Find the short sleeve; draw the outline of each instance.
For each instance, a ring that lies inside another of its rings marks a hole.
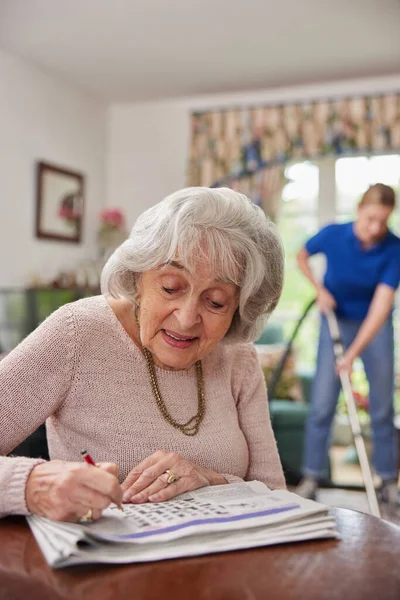
[[[395,290],[399,287],[400,283],[400,252],[399,255],[393,258],[389,261],[380,278],[379,282],[387,285],[391,287]]]
[[[331,224],[323,228],[306,242],[305,247],[307,251],[310,255],[314,255],[320,253],[326,253],[327,249],[329,245],[333,230],[335,226]]]

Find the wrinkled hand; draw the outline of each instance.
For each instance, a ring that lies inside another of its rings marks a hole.
[[[109,506],[113,502],[120,505],[122,498],[122,490],[117,478],[118,474],[118,468],[115,464],[107,463],[98,463],[96,467],[80,462],[69,462],[58,460],[53,460],[35,466],[29,475],[26,486],[26,502],[28,510],[32,513],[57,521],[77,522],[81,519],[92,509],[94,519],[100,518],[102,510]]]
[[[317,305],[321,312],[325,314],[329,310],[334,310],[336,307],[336,301],[334,297],[326,288],[323,287],[318,290],[316,299]]]
[[[353,366],[354,358],[350,353],[346,352],[345,352],[341,358],[336,361],[336,371],[338,375],[339,375],[341,371],[345,372],[350,376],[352,372]]]
[[[144,460],[131,471],[121,486],[124,492],[123,502],[142,503],[149,501],[154,502],[165,501],[185,492],[192,491],[205,486],[223,484],[227,483],[223,477],[214,471],[195,465],[176,453],[163,451],[158,451]],[[167,484],[168,475],[166,469],[170,470],[177,476],[177,481]]]

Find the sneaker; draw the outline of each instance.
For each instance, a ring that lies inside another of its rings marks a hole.
[[[396,480],[390,480],[388,481],[383,481],[381,487],[379,491],[379,498],[381,502],[386,504],[393,508],[400,508],[400,495]]]
[[[300,496],[307,499],[316,500],[316,494],[318,487],[318,481],[314,478],[309,476],[305,476],[301,481],[295,490],[295,493]]]

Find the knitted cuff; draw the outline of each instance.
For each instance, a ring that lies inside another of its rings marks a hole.
[[[237,476],[229,474],[219,474],[225,479],[228,484],[233,483],[243,483],[244,481],[244,480]]]
[[[43,459],[34,459],[22,457],[0,457],[0,485],[2,492],[0,496],[0,517],[8,515],[25,515],[30,514],[26,505],[25,494],[26,483],[32,469],[38,464],[45,462]]]

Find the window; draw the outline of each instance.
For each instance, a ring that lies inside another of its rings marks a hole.
[[[336,207],[336,213],[338,218],[342,221],[353,218],[358,200],[370,185],[379,182],[392,186],[397,193],[399,189],[400,173],[400,155],[393,154],[369,157],[364,156],[356,157],[349,157],[337,159],[335,163]],[[399,210],[393,212],[391,227],[398,232],[400,231],[399,224],[400,226]]]
[[[285,248],[285,279],[282,295],[274,317],[284,324],[285,336],[290,336],[306,305],[313,298],[313,287],[300,272],[297,267],[296,256],[298,249],[318,230],[319,190],[319,166],[313,162],[305,162],[290,164],[285,168],[285,177],[287,181],[282,190],[282,200],[279,221],[279,228]],[[317,330],[317,324],[315,319],[308,318],[301,327],[296,345],[301,347],[301,360],[302,366],[312,366],[315,359],[315,344],[306,342],[311,338],[316,340]]]

